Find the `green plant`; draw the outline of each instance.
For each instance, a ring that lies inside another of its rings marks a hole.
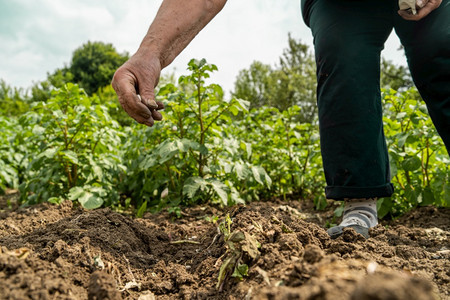
[[[234,203],[244,202],[238,190],[244,183],[236,180],[236,173],[242,177],[243,173],[231,166],[236,162],[231,154],[241,152],[239,144],[230,143],[229,128],[233,126],[232,117],[246,111],[249,102],[237,99],[224,100],[222,88],[216,84],[205,85],[205,79],[218,67],[209,64],[204,60],[191,60],[188,66],[191,75],[179,77],[179,88],[172,84],[167,84],[160,89],[157,98],[165,103],[164,120],[151,128],[129,128],[134,133],[125,146],[125,156],[131,159],[126,161],[129,171],[125,187],[133,199],[148,199],[152,206],[174,206],[210,202],[226,205]],[[254,172],[246,173],[247,184],[253,181],[262,185],[270,185],[270,180],[264,169],[254,166],[247,162],[247,167],[253,168]],[[167,189],[167,197],[161,197],[162,191]]]
[[[299,122],[305,108],[293,105],[281,111],[275,108],[261,106],[248,111],[249,102],[232,97],[226,100],[221,86],[206,83],[209,76],[217,67],[202,60],[190,60],[188,67],[189,74],[180,78],[177,83],[170,77],[158,91],[157,99],[165,103],[164,120],[149,128],[133,122],[120,111],[115,94],[109,86],[98,91],[98,96],[89,97],[76,85],[63,83],[68,77],[60,78],[52,83],[63,87],[52,91],[52,84],[42,87],[42,94],[29,103],[31,111],[21,116],[0,115],[0,193],[6,189],[19,187],[23,204],[30,204],[46,201],[57,203],[65,199],[77,201],[87,208],[111,205],[120,210],[133,209],[136,216],[141,217],[147,209],[153,211],[167,207],[169,213],[176,217],[182,216],[181,206],[206,203],[226,205],[276,197],[288,198],[293,195],[300,199],[311,199],[319,210],[327,205],[324,195],[325,179],[323,174],[318,127],[315,121],[309,123]],[[396,191],[392,198],[379,199],[379,216],[396,216],[418,205],[450,206],[450,162],[444,146],[437,134],[416,90],[412,89],[405,92],[385,91],[383,96],[385,129],[391,163],[392,178]],[[229,224],[222,229],[227,241],[231,233]],[[237,269],[241,275],[247,273],[243,267]],[[235,270],[227,269],[230,277]],[[11,90],[4,88],[8,96]]]
[[[229,234],[228,238],[225,240],[227,249],[224,255],[223,254],[224,259],[219,271],[218,280],[216,287],[217,289],[222,290],[224,284],[230,276],[239,280],[242,280],[244,276],[248,275],[249,264],[255,262],[260,256],[259,249],[261,246],[255,237],[246,232],[238,231],[236,230]]]
[[[299,106],[293,106],[282,112],[274,108],[263,107],[259,109],[254,109],[241,120],[236,123],[234,135],[241,137],[241,145],[252,150],[248,154],[248,158],[252,164],[260,166],[266,170],[272,182],[272,190],[264,190],[263,197],[280,196],[284,198],[289,194],[294,194],[301,198],[312,198],[316,204],[317,208],[324,208],[326,202],[323,193],[325,182],[323,174],[319,140],[318,125],[297,122],[297,117],[301,110]],[[251,194],[249,198],[258,199],[257,195]]]
[[[226,241],[227,241],[231,233],[231,226],[232,222],[231,218],[229,214],[227,214],[222,222],[219,223],[219,231],[223,234],[225,242]]]
[[[118,201],[119,194],[115,187],[120,172],[123,168],[118,151],[122,135],[116,122],[109,117],[106,106],[100,105],[96,97],[87,97],[83,90],[77,86],[69,83],[65,85],[60,89],[52,92],[52,97],[46,102],[38,102],[32,111],[21,118],[20,122],[29,133],[25,139],[29,146],[28,158],[30,162],[27,168],[25,179],[20,186],[22,200],[30,204],[44,201],[59,202],[65,199],[78,200],[85,208],[95,208],[100,206],[105,202],[108,206]]]
[[[450,206],[450,162],[448,154],[442,141],[435,129],[425,106],[416,89],[411,89],[403,93],[398,93],[392,89],[384,91],[383,98],[385,111],[383,119],[387,138],[391,168],[392,180],[395,186],[396,192],[391,199],[383,199],[379,201],[379,213],[382,217],[388,213],[399,214],[420,205]]]
[[[17,189],[21,180],[22,174],[24,167],[24,154],[26,151],[26,147],[20,140],[20,136],[22,129],[18,123],[16,118],[11,118],[0,116],[0,128],[2,129],[0,132],[0,194],[4,192],[6,188]]]

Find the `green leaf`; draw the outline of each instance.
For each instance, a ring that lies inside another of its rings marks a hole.
[[[405,196],[409,203],[413,205],[414,206],[416,206],[418,203],[420,192],[419,187],[416,187],[416,189],[411,188],[410,186],[406,186],[405,189]]]
[[[177,143],[172,141],[166,140],[161,144],[157,147],[155,153],[160,156],[159,163],[162,164],[167,161],[171,159],[178,151],[178,147]]]
[[[406,141],[410,134],[408,133],[410,132],[403,132],[397,135],[398,141],[398,147],[400,147],[400,148],[404,146]]]
[[[85,208],[88,209],[95,209],[101,207],[104,201],[100,198],[96,196],[89,192],[85,192],[80,198],[78,198],[79,203]]]
[[[239,163],[237,163],[234,165],[234,169],[238,178],[238,179],[242,180],[247,179],[250,174],[250,173],[247,166],[243,164]]]
[[[407,115],[407,113],[405,112],[401,112],[397,114],[396,118],[399,120],[400,120],[404,119]]]
[[[140,207],[136,213],[136,217],[138,218],[142,218],[147,209],[147,201],[144,201],[144,202]]]
[[[94,187],[90,187],[90,191],[100,197],[105,197],[107,196],[107,192],[106,191],[103,187],[97,186],[92,186]]]
[[[59,204],[63,202],[63,199],[59,197],[52,197],[47,200],[50,203],[55,204]]]
[[[195,177],[190,177],[186,180],[184,185],[183,188],[183,195],[186,195],[187,197],[192,199],[200,188],[205,188],[207,183],[206,182],[203,178],[193,176]]]
[[[33,135],[37,136],[40,135],[44,134],[45,130],[45,128],[39,125],[35,125],[32,130]]]
[[[38,155],[38,159],[40,157],[44,157],[44,156],[51,159],[52,158],[54,157],[58,150],[55,148],[48,148],[50,149],[46,149],[45,151]]]
[[[382,198],[377,201],[377,209],[378,217],[381,219],[385,217],[391,210],[393,205],[392,199],[390,198]]]
[[[244,264],[240,264],[235,267],[234,271],[231,276],[239,279],[242,280],[244,276],[248,276],[248,265]]]
[[[239,110],[235,105],[234,107],[233,105],[229,107],[229,111],[235,116],[238,115],[239,111]]]
[[[412,156],[414,157],[409,157],[405,158],[402,164],[403,169],[407,171],[414,171],[420,168],[422,163],[421,162],[420,158],[416,156]]]
[[[68,198],[73,201],[76,200],[81,197],[81,195],[85,192],[83,188],[76,186],[78,187],[75,187],[71,188],[68,194]]]
[[[438,204],[439,203],[435,203],[435,198],[433,192],[430,187],[425,187],[422,192],[422,202],[419,204],[422,206],[430,205],[434,204]]]
[[[272,183],[272,181],[270,177],[264,169],[265,168],[263,168],[259,166],[252,166],[251,171],[252,169],[253,176],[257,182],[264,186],[264,184],[265,182],[267,186],[270,187]]]
[[[214,180],[210,182],[210,183],[217,194],[221,200],[224,205],[227,205],[228,203],[228,194],[227,190],[229,190],[227,186],[223,183],[217,180]]]
[[[253,166],[252,166],[251,170],[253,174],[254,179],[259,183],[259,184],[264,185],[264,183],[261,179],[261,176],[260,171],[257,167]]]
[[[338,207],[334,210],[334,216],[339,217],[341,217],[344,211],[344,207],[342,205]]]
[[[103,179],[103,169],[99,166],[96,164],[92,166],[92,168],[93,172],[98,179],[101,180]]]
[[[187,152],[191,149],[198,150],[201,148],[201,145],[195,141],[193,141],[189,139],[183,138],[183,139],[175,141],[179,150],[182,152]]]
[[[76,153],[70,150],[64,150],[66,151],[62,151],[63,156],[69,160],[70,162],[74,164],[78,164],[78,157]]]
[[[248,110],[250,106],[250,102],[249,101],[238,98],[235,98],[235,99],[239,104],[241,108],[245,111],[249,111]]]

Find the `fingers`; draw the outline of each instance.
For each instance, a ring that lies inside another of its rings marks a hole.
[[[434,10],[439,7],[442,1],[443,0],[429,0],[425,5],[425,6],[419,9],[417,14],[415,15],[414,15],[403,10],[399,10],[398,13],[400,16],[406,20],[413,21],[418,21],[424,18],[425,17]]]
[[[157,121],[161,121],[163,119],[162,114],[158,111],[154,110],[153,112],[152,110],[152,118]]]
[[[163,110],[165,108],[164,104],[160,101],[156,101],[158,107],[157,110]]]
[[[124,110],[134,119],[138,122],[151,127],[156,119],[158,121],[162,120],[162,114],[158,111],[165,108],[161,102],[155,100],[155,87],[159,80],[161,69],[160,60],[156,57],[144,57],[140,54],[136,53],[121,67],[116,72],[113,78],[112,85],[118,95],[119,101]]]
[[[149,97],[142,99],[140,95],[137,94],[135,86],[136,86],[136,78],[130,71],[119,69],[115,74],[112,83],[112,85],[118,96],[119,101],[122,107],[127,113],[131,117],[139,123],[152,127],[155,120],[159,121],[163,118],[161,113],[157,111],[164,109],[164,105],[161,101],[156,101]],[[152,90],[151,94],[154,95]]]
[[[151,113],[152,118],[157,121],[161,121],[163,118],[162,114],[158,111],[164,109],[164,105],[163,103],[159,101],[149,100],[146,101],[142,100],[142,104],[143,102],[149,109]],[[141,98],[139,95],[137,96],[140,98]]]
[[[120,104],[127,114],[141,124],[144,124],[148,126],[153,126],[154,122],[151,110],[143,103],[136,93],[135,86],[135,81],[134,77],[131,73],[123,71],[119,69],[114,76],[112,83],[112,85],[118,96]]]
[[[157,103],[153,100],[149,98],[148,98],[140,100],[150,109],[157,109],[158,107]]]

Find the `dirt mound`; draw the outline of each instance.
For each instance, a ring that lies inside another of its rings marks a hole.
[[[183,219],[175,219],[166,213],[147,215],[142,219],[136,219],[105,209],[90,211],[72,209],[72,202],[65,202],[60,206],[42,205],[21,209],[0,211],[0,299],[272,299],[446,299],[450,296],[449,209],[421,208],[406,215],[399,220],[380,225],[371,230],[371,238],[366,240],[349,228],[340,239],[331,240],[323,227],[330,214],[306,210],[301,202],[276,202],[257,202],[244,206],[233,207],[222,213],[211,206],[185,209]]]

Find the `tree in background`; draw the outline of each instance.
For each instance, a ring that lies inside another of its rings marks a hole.
[[[239,72],[235,82],[234,96],[240,98],[250,101],[252,108],[257,108],[266,105],[277,108],[282,111],[294,105],[298,105],[301,109],[301,115],[298,121],[303,122],[313,123],[316,117],[316,71],[314,55],[307,45],[302,43],[294,39],[288,34],[288,47],[284,49],[283,53],[279,60],[279,64],[272,66],[255,60],[248,69],[244,69]],[[381,87],[404,91],[413,86],[413,83],[408,68],[404,66],[396,66],[390,61],[383,59],[381,62]]]
[[[240,71],[237,77],[235,82],[235,86],[234,95],[239,98],[245,99],[250,102],[250,108],[258,108],[268,104],[270,100],[269,90],[271,89],[271,74],[274,72],[271,66],[258,61],[254,61],[248,69],[244,69]]]
[[[260,107],[264,105],[275,107],[282,111],[294,105],[298,105],[302,110],[300,118],[300,122],[311,122],[315,119],[316,101],[316,86],[314,56],[307,45],[295,40],[289,34],[288,39],[288,47],[284,50],[282,55],[279,60],[279,64],[272,67],[257,61],[253,62],[249,69],[245,69],[240,71],[236,79],[235,84],[234,96],[240,98],[250,101],[252,108]]]
[[[19,116],[27,111],[29,107],[29,100],[24,90],[20,88],[12,87],[5,82],[5,81],[0,79],[0,115],[9,117],[14,116]]]
[[[122,54],[118,53],[113,45],[100,42],[92,42],[88,41],[74,51],[72,57],[70,65],[57,69],[52,73],[48,73],[46,80],[34,84],[31,88],[31,101],[36,102],[47,101],[51,96],[51,91],[55,88],[61,88],[67,83],[76,83],[85,90],[87,94],[92,96],[95,93],[104,100],[109,103],[110,114],[114,116],[123,126],[130,125],[133,121],[122,110],[118,102],[116,95],[109,86],[115,71],[122,64],[129,58],[127,53]]]
[[[109,85],[116,69],[122,65],[129,57],[128,53],[120,54],[116,51],[115,47],[111,44],[106,44],[102,42],[90,42],[90,41],[74,51],[70,65],[67,70],[69,72],[73,75],[73,82],[78,83],[90,96],[100,88]]]
[[[129,57],[128,53],[119,54],[113,45],[97,41],[93,42],[88,41],[74,51],[71,60],[70,65],[56,70],[52,73],[47,73],[47,80],[40,82],[34,84],[31,89],[31,94],[32,101],[47,101],[50,97],[50,91],[54,88],[62,88],[67,82],[76,83],[85,90],[88,95],[92,95],[100,90],[99,89],[109,85],[116,69],[122,65]]]
[[[392,61],[386,60],[383,58],[381,62],[381,79],[380,84],[381,88],[391,88],[398,91],[405,91],[414,86],[409,70],[406,66],[400,66],[394,65]]]

